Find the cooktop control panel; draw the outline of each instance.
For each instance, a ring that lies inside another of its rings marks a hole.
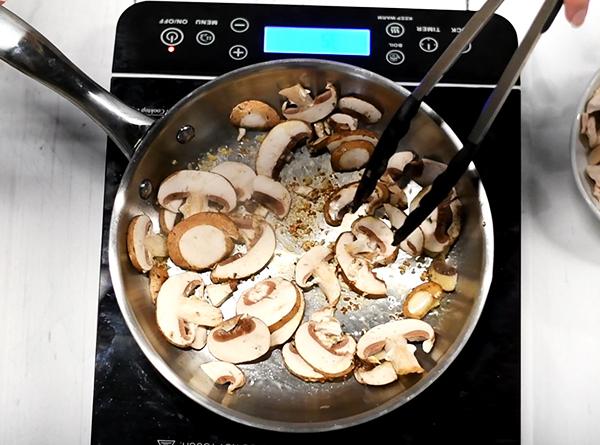
[[[161,2],[144,2],[130,7],[121,17],[118,25],[113,73],[136,73],[216,76],[249,64],[284,58],[317,58],[334,60],[364,67],[397,81],[418,82],[473,14],[466,11],[448,11],[401,9],[342,8],[318,6],[256,5]],[[516,46],[517,36],[509,22],[496,15],[443,80],[449,82],[495,84],[511,55],[510,49]]]

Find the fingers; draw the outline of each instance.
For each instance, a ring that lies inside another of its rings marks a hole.
[[[574,26],[581,26],[585,19],[588,10],[589,0],[564,0],[565,9],[565,13],[568,21]]]

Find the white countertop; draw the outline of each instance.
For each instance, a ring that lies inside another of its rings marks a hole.
[[[104,171],[105,136],[92,122],[65,100],[0,63],[0,275],[0,444],[84,444],[90,441]],[[523,76],[522,355],[522,437],[525,444],[595,444],[600,439],[600,360],[596,354],[600,344],[600,288],[593,279],[600,273],[600,224],[580,199],[571,174],[568,148],[569,134],[577,102],[593,72],[600,67],[600,1],[592,0],[589,19],[582,29],[573,30],[561,16],[540,43]],[[133,0],[79,1],[8,0],[8,7],[40,30],[101,85],[108,86],[116,21],[121,13]],[[502,11],[522,33],[541,1],[508,0]],[[364,0],[364,5],[465,8],[464,0]],[[329,4],[348,4],[347,0],[329,0]],[[472,8],[483,1],[470,1]]]

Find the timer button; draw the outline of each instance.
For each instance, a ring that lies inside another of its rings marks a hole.
[[[230,27],[234,32],[238,33],[242,33],[246,32],[249,28],[249,23],[247,19],[240,17],[233,19],[230,23]]]
[[[399,50],[391,50],[387,52],[386,57],[386,61],[391,64],[394,65],[398,65],[402,64],[405,60],[405,56],[403,52]]]
[[[439,43],[435,38],[431,37],[425,37],[420,40],[419,45],[420,49],[425,52],[427,53],[431,53],[436,52],[439,46]]]
[[[248,51],[246,47],[242,45],[233,45],[229,50],[229,56],[234,60],[242,60],[246,58],[248,54]]]
[[[403,25],[399,23],[395,22],[392,22],[387,25],[385,29],[388,36],[395,38],[401,37],[405,33],[405,29]]]
[[[215,34],[211,31],[207,30],[203,30],[199,32],[198,32],[196,36],[196,41],[201,45],[208,46],[206,45],[211,45],[215,40]]]
[[[160,36],[160,39],[163,44],[169,46],[176,46],[180,44],[184,39],[184,33],[179,28],[171,27],[163,30]]]

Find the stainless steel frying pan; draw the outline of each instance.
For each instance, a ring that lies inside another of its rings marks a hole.
[[[296,379],[283,369],[279,350],[272,351],[267,359],[244,368],[250,382],[233,396],[214,386],[199,369],[200,364],[210,359],[208,352],[183,351],[168,344],[157,329],[146,277],[132,269],[126,251],[126,232],[130,218],[143,212],[156,219],[155,194],[159,184],[169,174],[203,158],[209,152],[220,156],[251,161],[252,144],[241,151],[227,117],[233,106],[243,100],[258,98],[274,105],[280,104],[277,90],[299,82],[317,92],[329,81],[335,83],[343,94],[355,93],[371,98],[384,112],[384,119],[372,130],[381,131],[388,118],[409,93],[405,89],[376,74],[350,65],[318,60],[290,60],[270,62],[246,67],[227,74],[199,88],[181,100],[162,118],[155,121],[128,107],[88,78],[41,35],[5,8],[0,7],[0,58],[31,77],[45,84],[71,101],[96,121],[130,160],[116,196],[110,227],[110,273],[119,305],[129,328],[141,349],[160,373],[182,392],[203,406],[234,421],[271,430],[303,432],[340,429],[376,418],[406,403],[430,385],[450,364],[465,345],[479,318],[491,281],[493,257],[493,229],[488,201],[474,168],[459,183],[458,190],[464,205],[463,232],[451,255],[459,267],[458,290],[446,299],[440,310],[427,318],[437,333],[436,346],[430,354],[418,353],[418,359],[426,371],[423,375],[403,377],[397,383],[381,388],[364,387],[352,379],[328,384],[309,384]],[[403,143],[424,156],[447,162],[461,145],[455,134],[428,106],[423,105]],[[348,332],[358,334],[361,330],[389,320],[389,314],[401,295],[393,295],[389,299],[363,301],[359,310],[338,315]],[[288,175],[311,172],[313,168],[329,165],[328,159],[309,157],[300,151],[288,168]],[[317,297],[309,292],[306,296],[309,312],[318,306]],[[217,150],[226,145],[230,150]],[[251,153],[244,159],[242,152]]]

